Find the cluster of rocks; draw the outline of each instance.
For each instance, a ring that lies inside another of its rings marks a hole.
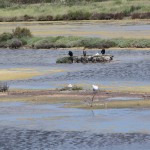
[[[10,87],[6,84],[8,83],[0,83],[0,92],[7,92],[9,88]]]
[[[111,55],[95,55],[91,56],[93,55],[90,55],[86,56],[76,56],[68,57],[70,56],[66,57],[65,57],[57,59],[56,63],[98,63],[109,62],[113,60],[113,56]]]

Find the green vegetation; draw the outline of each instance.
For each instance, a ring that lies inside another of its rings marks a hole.
[[[83,90],[83,87],[75,85],[71,88],[69,87],[64,87],[59,90],[62,91],[69,91],[67,90],[71,91],[70,90],[76,91]]]
[[[72,61],[70,57],[64,57],[62,58],[58,58],[56,62],[57,63],[72,63]]]
[[[148,39],[104,39],[99,38],[81,37],[70,36],[66,37],[65,36],[49,37],[44,38],[42,37],[33,37],[29,29],[17,27],[12,33],[4,33],[0,35],[0,47],[5,48],[9,47],[12,48],[18,48],[24,45],[27,47],[37,49],[47,49],[56,48],[54,49],[61,48],[71,48],[76,47],[95,48],[104,48],[102,47],[108,48],[112,47],[129,48],[150,48],[150,40]]]
[[[37,41],[37,37],[34,43],[34,37],[32,40],[33,42],[30,41],[30,44],[34,47],[32,48],[38,49],[38,48],[42,49],[59,48],[68,48],[77,47],[94,48],[104,48],[102,47],[108,48],[112,47],[129,48],[127,47],[134,48],[150,48],[150,40],[148,39],[109,39],[107,40],[99,38],[95,38],[79,37],[73,37],[57,36],[59,37],[55,37],[39,38]]]
[[[33,21],[37,20],[40,21],[44,21],[71,20],[100,20],[121,19],[128,17],[126,18],[137,19],[135,18],[144,19],[149,19],[150,17],[150,1],[148,0],[138,1],[140,0],[81,0],[83,1],[75,0],[36,0],[38,1],[33,0],[29,1],[30,0],[11,0],[3,1],[5,0],[0,0],[0,21]]]
[[[11,48],[15,48],[15,49],[27,44],[27,39],[32,37],[32,35],[29,29],[25,28],[23,28],[17,27],[16,29],[11,32],[13,33],[4,33],[0,35],[0,47],[2,47],[7,48],[7,47]]]
[[[32,37],[32,35],[29,29],[25,28],[23,28],[17,27],[16,29],[12,31],[14,33],[12,33],[14,37],[19,38],[28,37]]]

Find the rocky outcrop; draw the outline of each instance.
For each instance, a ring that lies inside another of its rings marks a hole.
[[[88,56],[78,56],[68,57],[70,56],[66,57],[65,57],[57,59],[56,63],[98,63],[109,62],[113,60],[113,56],[111,55],[92,55],[94,56],[90,55]]]

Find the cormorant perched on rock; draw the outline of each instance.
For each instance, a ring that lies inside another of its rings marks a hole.
[[[70,57],[71,62],[73,63],[73,52],[71,51],[69,51],[68,54]]]
[[[73,52],[71,51],[69,51],[68,54],[71,58],[73,56]]]
[[[105,50],[104,47],[101,51],[101,54],[104,55],[105,54]]]
[[[84,47],[83,51],[83,55],[85,58],[86,54],[86,51]]]

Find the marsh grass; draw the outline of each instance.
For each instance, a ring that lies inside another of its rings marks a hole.
[[[129,48],[150,48],[150,40],[148,39],[113,39],[105,40],[107,39],[95,38],[77,37],[72,37],[74,36],[69,37],[59,36],[57,37],[39,38],[31,38],[30,43],[31,44],[35,46],[35,48],[48,48],[46,49],[53,48],[66,48],[77,47],[94,48],[104,48],[102,47],[108,48],[112,47]],[[27,44],[29,44],[28,42]]]
[[[29,29],[25,28],[23,28],[17,27],[16,29],[12,30],[12,33],[4,32],[4,33],[0,35],[0,47],[1,47],[8,48],[6,47],[13,48],[20,48],[22,46],[27,44],[27,40],[32,37],[32,35]]]
[[[0,9],[0,21],[15,21],[19,20],[30,21],[37,20],[41,21],[62,20],[79,20],[100,19],[123,19],[124,17],[131,16],[131,18],[135,18],[135,15],[133,16],[132,17],[132,14],[137,13],[144,14],[142,18],[140,15],[136,15],[136,17],[141,18],[139,19],[145,18],[149,18],[149,15],[145,15],[145,13],[148,13],[150,9],[150,1],[146,0],[142,1],[136,0],[129,0],[131,1],[125,0],[114,0],[116,1],[110,0],[106,0],[108,1],[100,1],[96,2],[92,1],[89,2],[85,1],[79,1],[70,5],[59,3],[60,2],[54,3],[49,3],[29,4],[31,5],[23,4],[14,4],[9,6],[8,4],[3,4],[7,6],[5,7],[2,6],[2,9]]]
[[[10,44],[8,43],[12,43],[14,36],[15,35],[18,37],[18,41],[19,41],[23,44],[21,45],[25,45],[28,47],[38,49],[47,49],[56,48],[54,49],[61,48],[71,48],[76,47],[95,48],[104,48],[102,47],[109,48],[113,47],[126,48],[150,48],[150,40],[148,39],[126,39],[122,38],[118,39],[107,39],[84,37],[70,36],[66,36],[46,37],[30,37],[30,34],[26,36],[26,32],[25,35],[21,31],[21,35],[17,32],[13,32],[16,34],[6,33],[4,33],[0,35],[0,47],[9,47]],[[16,43],[18,43],[17,41]]]
[[[76,85],[75,85],[71,88],[70,88],[66,86],[58,90],[63,91],[72,91],[70,90],[75,91],[83,90],[83,87]]]
[[[7,48],[7,47],[14,48],[18,48],[24,45],[25,45],[28,47],[38,49],[47,49],[56,48],[54,49],[61,48],[71,48],[76,47],[95,48],[108,48],[112,47],[129,48],[150,48],[150,40],[148,39],[122,39],[124,38],[116,39],[106,39],[96,38],[84,37],[70,36],[66,36],[46,37],[33,37],[31,31],[29,30],[30,29],[17,27],[16,29],[12,30],[12,33],[2,33],[0,36],[0,47]]]

